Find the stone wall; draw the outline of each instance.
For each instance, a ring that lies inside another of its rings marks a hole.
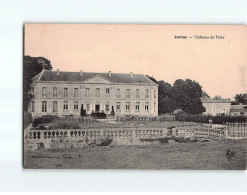
[[[103,130],[99,129],[100,130],[89,129],[85,130],[81,129],[61,130],[25,130],[24,135],[24,147],[25,151],[42,149],[43,148],[47,149],[54,148],[73,148],[88,147],[94,145],[100,146],[113,145],[137,145],[148,144],[141,140],[146,139],[157,138],[163,138],[169,136],[170,131],[164,128],[151,128],[147,129],[135,128],[111,128]]]

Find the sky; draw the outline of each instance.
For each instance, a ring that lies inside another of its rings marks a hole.
[[[126,73],[133,72],[152,76],[157,80],[163,80],[173,85],[175,80],[188,78],[197,81],[210,96],[220,95],[224,98],[233,98],[235,94],[247,92],[247,30],[246,26],[230,25],[151,25],[87,24],[25,24],[24,29],[24,55],[36,57],[40,56],[49,59],[54,70],[66,71],[105,72]],[[196,39],[195,36],[208,36],[210,39]],[[176,36],[187,36],[187,39],[181,39],[173,38]],[[215,36],[223,36],[225,39],[219,39]]]

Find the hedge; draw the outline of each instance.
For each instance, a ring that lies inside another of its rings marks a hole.
[[[228,122],[245,122],[247,121],[247,117],[245,116],[224,116],[226,115],[219,116],[203,115],[199,115],[181,114],[177,114],[179,115],[175,115],[175,119],[178,121],[196,122],[201,123],[209,123],[210,118],[214,124],[222,124]]]
[[[30,113],[26,112],[24,112],[24,123],[23,121],[24,130],[32,121],[32,117]]]

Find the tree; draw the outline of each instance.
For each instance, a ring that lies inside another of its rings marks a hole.
[[[222,98],[222,96],[220,95],[214,95],[216,96],[212,99],[219,100],[223,99]]]
[[[24,56],[23,69],[23,103],[24,111],[27,111],[29,102],[32,98],[33,97],[32,94],[30,94],[32,78],[38,74],[44,69],[47,70],[51,70],[52,68],[52,67],[49,60],[43,57],[38,57]]]
[[[235,98],[234,96],[235,102],[245,104],[243,105],[247,104],[247,93],[243,94],[236,94]]]
[[[199,114],[203,112],[204,111],[204,107],[202,105],[201,99],[200,99],[202,96],[202,87],[195,81],[188,79],[185,80],[179,79],[174,82],[173,87],[172,94],[172,98],[175,102],[176,109],[181,109],[185,112],[191,114]]]
[[[173,99],[172,98],[173,90],[172,85],[162,80],[157,83],[159,84],[158,91],[158,113],[161,114],[170,113],[174,111],[175,107],[175,103]]]

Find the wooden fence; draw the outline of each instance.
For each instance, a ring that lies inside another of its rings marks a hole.
[[[227,133],[227,139],[247,139],[247,123],[245,122],[243,123],[226,123]]]

